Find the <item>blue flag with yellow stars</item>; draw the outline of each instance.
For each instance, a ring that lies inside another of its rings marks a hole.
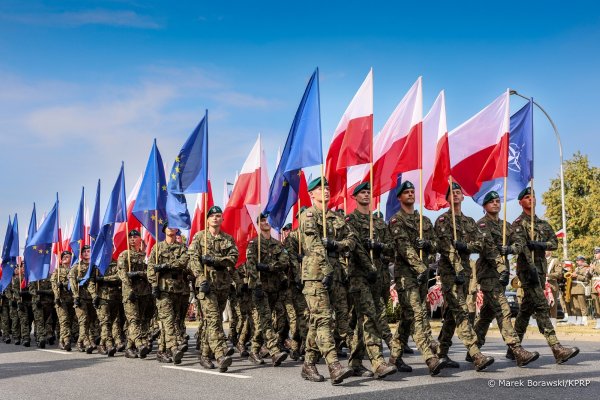
[[[7,228],[1,255],[1,268],[0,289],[0,293],[4,292],[8,286],[11,282],[14,273],[15,263],[11,262],[10,254],[10,250],[12,241],[13,231],[11,220],[9,215]]]
[[[162,228],[167,219],[166,207],[167,199],[167,188],[163,163],[161,155],[157,147],[155,138],[140,187],[133,209],[133,214],[156,240],[160,241],[165,239],[165,235]]]
[[[72,264],[73,265],[77,262],[80,252],[80,248],[83,243],[85,239],[85,233],[84,210],[85,194],[85,190],[86,189],[82,188],[80,203],[77,212],[74,224],[72,233],[70,239],[70,246],[73,251]]]
[[[50,268],[53,243],[59,242],[59,223],[58,219],[59,209],[59,202],[57,193],[55,204],[39,228],[32,237],[28,238],[24,254],[25,266],[25,277],[29,283],[48,278],[50,272]]]

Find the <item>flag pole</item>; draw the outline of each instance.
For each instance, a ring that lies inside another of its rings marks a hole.
[[[154,210],[155,216],[155,262],[157,266],[158,264],[158,246],[159,240],[158,235],[159,237],[158,230],[158,210],[156,209]]]
[[[301,204],[300,196],[298,196],[298,203],[297,201],[298,207],[297,215],[296,219],[298,220],[298,226],[299,224],[299,216]],[[298,235],[298,251],[300,255],[301,253],[301,235]],[[293,220],[292,223],[293,225]]]
[[[507,215],[507,176],[504,177],[503,202],[503,227],[502,240],[503,246],[506,246],[507,242],[506,232],[507,230],[507,221],[506,223]]]
[[[530,231],[531,241],[535,240],[534,226],[535,220],[535,205],[534,184],[534,179],[532,176],[530,184],[531,192],[531,196],[530,196],[532,200],[531,205],[531,222]],[[534,250],[531,251],[532,261],[534,261],[535,263]]]
[[[452,218],[453,234],[454,241],[458,241],[457,240],[456,221],[455,212],[452,199],[453,199],[453,189],[452,191],[453,180],[451,174],[449,177],[450,193],[450,200],[451,198],[450,206]]]
[[[419,238],[423,240],[423,176],[422,169],[423,168],[419,169]],[[419,256],[423,261],[423,249],[419,249]]]
[[[206,254],[207,250],[208,234],[209,234],[208,227],[207,218],[208,218],[207,214],[208,196],[208,192],[206,193],[201,193],[202,197],[203,197],[204,209],[204,226],[205,230],[204,235],[204,248],[202,254]],[[207,269],[205,264],[204,266],[204,274],[206,280],[207,278]]]
[[[128,222],[126,219],[125,223],[126,229],[126,237],[127,249],[128,267],[128,272],[131,272],[130,250],[129,239],[129,233]]]
[[[321,171],[320,169],[321,177],[321,189],[322,211],[322,223],[323,237],[325,238],[327,237],[326,230],[326,210],[325,210],[327,206],[325,203],[324,196],[324,177],[323,164],[321,164]]]
[[[373,126],[374,128],[373,116],[370,122],[371,133],[370,148],[370,154],[369,161],[370,159],[369,183],[370,187],[369,194],[370,198],[369,209],[369,237],[372,242],[373,238],[373,213],[374,209],[373,204],[373,157],[374,135]],[[373,98],[373,94],[371,91],[371,111],[374,112]],[[372,247],[370,250],[370,257],[373,263],[374,256]],[[371,75],[374,69],[371,66]]]
[[[58,242],[57,244],[59,256],[62,253],[61,244],[60,225],[60,213],[58,205],[58,191],[57,193],[57,228],[58,232],[57,233]],[[60,283],[60,260],[57,260],[57,266],[58,270],[57,275],[57,283]],[[80,255],[81,253],[81,245],[80,247]]]

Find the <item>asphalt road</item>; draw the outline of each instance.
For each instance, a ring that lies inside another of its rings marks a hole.
[[[405,361],[415,369],[412,373],[399,373],[382,380],[352,378],[337,386],[332,386],[328,380],[322,383],[311,383],[300,378],[300,363],[287,360],[281,367],[255,366],[235,355],[233,365],[227,373],[221,374],[214,370],[206,371],[199,366],[193,344],[180,366],[157,363],[154,352],[145,360],[129,360],[119,353],[114,358],[75,352],[68,353],[49,347],[45,350],[0,343],[0,399],[79,399],[276,399],[342,398],[347,399],[486,399],[491,398],[562,399],[596,399],[600,397],[600,341],[583,341],[577,344],[582,350],[579,356],[563,365],[556,365],[548,347],[543,340],[526,340],[526,348],[541,352],[541,358],[527,368],[517,368],[514,363],[503,358],[505,347],[498,338],[489,338],[483,351],[495,357],[496,361],[487,371],[477,373],[464,360],[465,350],[456,337],[450,356],[461,364],[461,369],[446,369],[437,378],[430,377],[419,354],[405,357]],[[321,364],[317,367],[322,374],[328,377],[326,365]],[[571,341],[563,341],[563,345],[576,345]]]

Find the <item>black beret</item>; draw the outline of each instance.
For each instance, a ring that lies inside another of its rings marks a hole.
[[[84,245],[81,250],[83,251],[91,249],[90,245]]]
[[[500,198],[498,193],[495,191],[489,191],[484,197],[483,201],[483,205],[485,205],[489,202],[493,200],[498,199]]]
[[[461,186],[457,183],[456,182],[452,182],[452,184],[451,189],[449,185],[449,187],[446,194],[446,198],[447,200],[452,188],[452,192],[454,190],[462,190]]]
[[[135,229],[133,229],[129,232],[128,236],[130,237],[134,237],[136,236],[141,237],[141,235],[139,231]]]
[[[531,188],[529,187],[527,187],[521,191],[518,196],[518,199],[519,201],[523,199],[525,196],[530,195],[531,195]]]
[[[218,206],[213,206],[208,210],[207,215],[207,217],[209,217],[214,214],[221,214],[223,213],[222,209]]]
[[[66,255],[71,255],[73,254],[69,251],[65,251],[67,250],[61,252],[61,258],[65,256]]]
[[[282,227],[282,230],[292,230],[292,224],[290,223],[288,223]]]
[[[396,196],[399,197],[403,192],[404,191],[408,189],[415,189],[415,187],[413,183],[407,180],[402,183],[400,187],[397,191]]]

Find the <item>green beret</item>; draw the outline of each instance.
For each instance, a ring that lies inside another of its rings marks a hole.
[[[292,230],[292,224],[290,223],[288,223],[282,227],[282,230],[286,230],[287,231]]]
[[[162,226],[162,229],[161,229],[164,234],[166,230],[166,229],[168,226],[168,222],[169,221],[165,220]]]
[[[521,191],[518,196],[518,199],[519,201],[523,199],[525,196],[530,195],[531,195],[531,188],[529,187],[527,187]]]
[[[308,192],[310,192],[317,188],[321,186],[321,177],[319,177],[313,180],[309,183],[307,188]],[[326,179],[324,177],[324,186],[328,186],[328,183]]]
[[[380,211],[376,211],[372,214],[376,217],[383,219],[384,217],[383,213]]]
[[[404,191],[408,189],[415,189],[415,187],[413,183],[407,180],[402,183],[400,187],[396,193],[396,196],[399,197],[403,192]]]
[[[135,229],[133,229],[129,232],[128,237],[134,237],[136,236],[141,237],[141,235],[139,231]]]
[[[207,217],[209,217],[214,214],[221,214],[223,213],[222,209],[218,206],[213,206],[208,210],[207,215]]]
[[[498,193],[495,191],[489,191],[485,196],[483,200],[483,205],[485,205],[489,202],[495,199],[499,199],[500,198]]]
[[[457,183],[456,182],[452,182],[452,184],[451,189],[449,185],[449,187],[446,194],[446,198],[447,200],[452,188],[452,192],[454,190],[462,190],[461,186]]]
[[[359,183],[361,184],[357,185],[352,194],[354,196],[356,196],[360,191],[365,190],[370,190],[370,184],[367,180],[367,182]]]
[[[61,252],[61,258],[65,256],[66,255],[72,255],[70,251],[65,251],[67,250]]]
[[[90,245],[84,245],[81,250],[83,251],[91,249]]]

